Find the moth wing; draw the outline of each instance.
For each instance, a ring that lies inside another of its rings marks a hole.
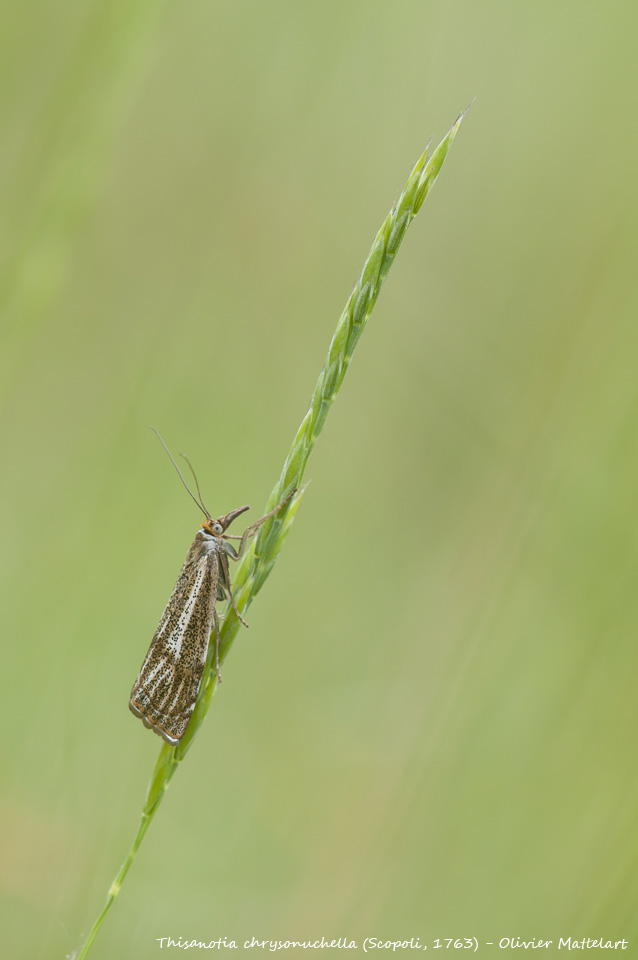
[[[183,737],[194,708],[206,660],[209,640],[213,624],[219,569],[216,543],[198,534],[190,549],[180,574],[158,626],[131,694],[129,706],[133,713],[171,745],[177,744]]]

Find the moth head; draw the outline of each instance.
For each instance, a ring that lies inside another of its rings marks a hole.
[[[201,526],[209,533],[219,537],[223,534],[224,528],[219,520],[213,520],[212,518],[208,518]]]
[[[232,511],[226,515],[215,520],[209,517],[201,526],[209,533],[219,537],[223,535],[231,523],[241,514],[251,508],[247,505]]]

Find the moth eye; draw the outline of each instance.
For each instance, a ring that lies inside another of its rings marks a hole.
[[[217,522],[214,522],[212,526],[213,532],[216,534],[221,534],[223,531],[222,525]]]

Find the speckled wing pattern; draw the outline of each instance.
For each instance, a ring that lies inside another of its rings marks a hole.
[[[188,552],[183,567],[156,631],[130,697],[129,705],[132,712],[171,745],[177,744],[183,736],[192,714],[204,669],[213,622],[219,574],[218,539],[200,529]]]

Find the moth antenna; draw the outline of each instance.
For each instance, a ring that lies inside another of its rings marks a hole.
[[[204,509],[208,517],[211,517],[211,515],[204,504],[199,485],[197,477],[194,469],[188,457],[182,453],[179,454],[185,461],[189,467],[195,481],[197,492],[199,497],[199,501],[201,505]]]
[[[201,511],[204,513],[208,520],[212,518],[203,505],[199,502],[192,492],[185,480],[179,468],[170,451],[157,430],[152,426],[150,427],[159,439],[175,468],[184,486],[193,500]]]

